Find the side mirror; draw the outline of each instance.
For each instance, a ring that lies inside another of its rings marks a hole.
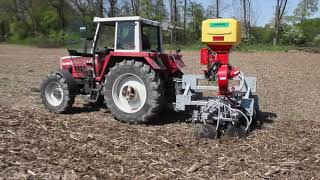
[[[80,27],[80,38],[85,40],[90,39],[92,39],[90,36],[89,32],[88,32],[86,27]]]

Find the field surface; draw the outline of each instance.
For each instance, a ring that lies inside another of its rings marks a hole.
[[[264,178],[269,179],[320,179],[320,82],[319,78],[320,70],[320,54],[300,52],[277,52],[233,53],[231,57],[231,63],[241,68],[244,73],[258,77],[258,93],[264,122],[261,128],[255,130],[245,139],[228,139],[214,140],[198,139],[194,137],[194,126],[184,122],[185,118],[183,114],[164,113],[159,115],[162,123],[155,123],[148,125],[129,125],[120,123],[114,120],[108,110],[104,108],[91,107],[80,98],[76,100],[74,111],[67,115],[58,115],[47,112],[44,108],[39,97],[38,89],[41,81],[49,72],[58,68],[59,57],[67,54],[65,49],[42,49],[29,47],[8,45],[0,45],[0,179],[121,179],[125,178],[148,179],[158,178],[163,179],[259,179]],[[184,52],[183,56],[187,66],[186,73],[200,73],[199,52]]]

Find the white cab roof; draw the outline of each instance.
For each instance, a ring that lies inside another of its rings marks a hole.
[[[160,26],[163,30],[176,29],[183,29],[183,28],[169,24],[168,22],[164,22],[160,24],[160,22],[154,21],[149,19],[143,18],[139,16],[127,16],[125,17],[108,17],[104,18],[98,17],[94,17],[94,18],[93,22],[97,23],[101,23],[111,25],[115,25],[115,22],[120,21],[141,21],[146,24],[148,24],[154,26]]]
[[[140,17],[141,16],[129,16],[127,17],[110,17],[106,18],[94,17],[94,20],[93,21],[97,23],[103,23],[112,24],[118,21],[142,21],[144,23],[156,26],[159,26],[160,24],[159,22],[155,21]]]

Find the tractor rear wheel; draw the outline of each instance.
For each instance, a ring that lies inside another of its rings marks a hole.
[[[125,60],[112,67],[106,76],[105,85],[105,101],[108,108],[116,119],[122,122],[131,123],[144,123],[154,118],[160,112],[161,108],[161,104],[163,101],[163,92],[162,87],[161,80],[157,73],[148,65],[141,62],[136,61],[132,60]]]
[[[54,73],[48,76],[42,83],[40,88],[41,98],[44,105],[49,111],[56,113],[65,113],[70,110],[74,102],[75,96],[75,94],[70,90],[75,88],[74,87],[70,87],[70,85],[68,85],[67,80],[59,74],[55,73]]]

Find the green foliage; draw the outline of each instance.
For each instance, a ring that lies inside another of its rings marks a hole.
[[[313,39],[315,40],[313,40],[311,45],[313,46],[320,47],[320,34],[319,34]]]
[[[302,22],[312,15],[316,12],[317,12],[318,8],[318,0],[301,0],[298,5],[296,9],[294,10],[294,14],[293,18],[295,21]]]
[[[42,13],[41,12],[40,24],[41,30],[46,34],[47,34],[53,31],[58,30],[59,26],[59,18],[56,12],[52,10],[47,10]]]
[[[154,19],[161,22],[165,20],[167,16],[166,15],[167,13],[165,5],[163,0],[156,0],[155,5],[155,14]]]
[[[313,42],[316,37],[320,34],[320,18],[313,18],[315,19],[310,19],[306,20],[299,24],[298,25],[301,29],[305,35],[306,37],[306,42]]]
[[[201,24],[202,22],[205,18],[205,11],[203,7],[200,3],[196,2],[190,2],[189,7],[187,10],[189,15],[191,18],[191,20],[189,24],[189,28],[187,30],[188,38],[189,42],[193,42],[198,41],[200,40],[201,32]]]
[[[252,43],[264,44],[268,44],[272,42],[273,33],[273,29],[266,27],[252,27],[251,30],[251,39]]]
[[[141,7],[140,16],[151,19],[155,18],[155,13],[154,15],[155,9],[155,8],[152,4],[150,0],[139,0],[141,1],[140,4]]]
[[[301,45],[305,43],[306,38],[303,32],[299,26],[290,26],[292,27],[288,27],[284,32],[281,37],[281,41],[283,44],[290,45]]]
[[[15,18],[13,21],[12,19],[12,21],[9,26],[10,26],[10,35],[11,33],[10,39],[13,40],[17,40],[22,39],[27,37],[29,33],[29,28],[30,28],[28,24],[25,22],[16,20]]]
[[[12,38],[7,42],[14,44],[32,45],[43,48],[54,48],[63,46],[76,47],[78,48],[79,42],[80,42],[79,37],[79,33],[75,33],[69,32],[65,33],[52,31],[49,36],[39,35],[41,36],[31,37],[27,37],[22,39],[16,38],[17,39]],[[61,41],[63,38],[63,42]]]

